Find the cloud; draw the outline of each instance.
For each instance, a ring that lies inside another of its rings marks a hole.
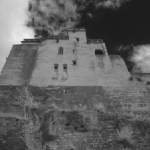
[[[99,1],[101,2],[97,1],[96,6],[97,8],[100,7],[110,8],[115,9],[119,8],[122,4],[130,0],[105,0],[103,1]]]
[[[145,45],[141,46],[138,46],[134,48],[135,53],[134,54],[132,58],[132,61],[137,65],[133,68],[136,69],[133,71],[138,71],[139,69],[143,72],[145,73],[149,73],[150,71],[150,45]]]
[[[33,28],[36,33],[40,32],[43,30],[45,30],[50,33],[56,34],[65,29],[71,27],[75,26],[76,22],[78,19],[78,15],[76,12],[77,7],[74,3],[74,0],[42,0],[44,1],[36,0],[30,0],[29,7],[29,17],[27,25],[28,26]]]
[[[1,32],[0,41],[0,70],[3,68],[6,58],[8,55],[11,49],[14,44],[19,44],[21,43],[19,42],[25,38],[33,38],[34,36],[33,31],[25,26],[25,21],[27,20],[27,16],[28,0],[1,0],[0,11],[0,34]]]

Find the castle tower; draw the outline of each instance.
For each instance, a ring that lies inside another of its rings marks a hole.
[[[69,29],[63,31],[59,36],[51,35],[38,35],[33,39],[24,39],[21,44],[13,46],[2,71],[0,77],[0,149],[4,150],[8,149],[15,150],[68,150],[114,150],[129,149],[148,150],[150,146],[149,142],[148,123],[144,121],[149,121],[150,99],[149,85],[145,85],[145,81],[142,81],[141,78],[135,78],[131,77],[123,60],[119,55],[108,55],[104,42],[100,39],[87,39],[86,34],[84,29]],[[142,127],[147,127],[144,131]]]
[[[0,78],[0,84],[5,85],[18,85],[27,84],[35,86],[83,86],[118,86],[128,79],[130,75],[123,60],[118,56],[112,55],[108,55],[106,47],[104,42],[100,39],[86,39],[85,29],[69,29],[62,32],[62,35],[58,37],[56,36],[48,35],[45,37],[36,37],[36,39],[25,39],[21,45],[14,45],[8,57],[5,65],[2,71]]]

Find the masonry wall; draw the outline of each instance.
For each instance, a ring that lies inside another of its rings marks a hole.
[[[122,58],[115,55],[108,55],[104,43],[99,43],[95,44],[93,43],[87,44],[84,31],[74,33],[69,31],[70,40],[60,40],[58,44],[55,40],[44,40],[39,44],[28,44],[14,45],[7,60],[0,77],[0,127],[0,148],[4,150],[55,150],[121,150],[125,149],[132,150],[149,150],[150,144],[149,140],[150,134],[150,85],[146,85],[146,81],[140,80],[137,78],[131,78],[129,73]],[[104,49],[105,55],[95,56],[95,49]],[[58,55],[58,51],[59,47],[63,47],[63,55]],[[54,70],[54,63],[59,65],[57,73]],[[63,64],[67,64],[67,71],[63,71]],[[71,60],[76,60],[77,64],[73,65]],[[76,36],[80,38],[79,42],[75,41]]]
[[[38,45],[36,44],[21,44],[17,45],[14,45],[12,48],[3,69],[2,70],[0,77],[0,85],[23,85],[28,83],[29,81],[30,76],[34,67],[34,63],[36,58],[37,48],[38,50]]]
[[[81,150],[85,149],[96,150],[100,149],[113,150],[129,149],[138,150],[142,150],[142,148],[148,150],[150,144],[146,142],[148,138],[148,134],[149,126],[144,120],[149,120],[150,94],[147,88],[141,85],[137,87],[133,85],[118,88],[96,86],[78,86],[64,87],[60,86],[56,87],[40,88],[30,87],[29,90],[34,96],[37,100],[42,102],[42,108],[38,110],[40,110],[41,116],[38,116],[43,118],[41,122],[42,125],[40,130],[43,136],[44,143],[43,145],[43,149],[46,149],[46,144],[48,149],[66,150],[73,149]],[[45,132],[52,136],[57,138],[47,138],[49,135],[45,136]],[[49,123],[48,128],[49,130],[46,129],[46,122]],[[141,126],[143,126],[146,128],[142,131]],[[35,112],[38,114],[38,111]]]
[[[141,149],[149,150],[149,134],[150,126],[149,122],[150,114],[150,98],[149,100],[150,94],[148,89],[142,85],[136,86],[133,84],[129,86],[117,87],[85,86],[70,86],[66,87],[58,86],[50,86],[46,88],[38,87],[29,87],[28,91],[34,98],[34,103],[25,97],[24,92],[26,88],[24,87],[16,87],[0,86],[0,123],[1,127],[0,132],[0,145],[3,150],[8,150],[10,149],[15,150],[17,146],[19,150],[23,150],[27,149],[32,150],[68,150],[72,149],[81,150],[87,149],[94,150],[102,149],[111,150],[119,150],[123,149],[138,150],[143,150]],[[21,99],[26,101],[22,103]]]
[[[1,73],[0,80],[0,85],[20,85],[29,84],[35,86],[51,86],[51,85],[55,86],[59,85],[66,86],[81,86],[85,85],[90,86],[119,86],[126,83],[130,75],[123,60],[118,56],[108,56],[106,48],[104,43],[93,43],[87,44],[86,34],[84,30],[80,31],[76,31],[74,34],[72,31],[69,31],[69,40],[60,40],[59,43],[56,43],[56,39],[46,39],[41,42],[41,44],[26,44],[14,45],[8,57],[4,67]],[[95,49],[102,49],[105,53],[105,55],[95,55]],[[58,49],[63,46],[63,55],[58,55]],[[58,64],[58,70],[54,72],[54,64]],[[63,64],[67,64],[67,69],[65,72],[63,69]],[[75,60],[77,64],[73,66],[73,60]],[[77,42],[76,38],[79,38],[79,42]]]
[[[66,86],[74,86],[78,85],[82,86],[85,85],[90,86],[94,86],[98,85],[105,86],[109,85],[118,86],[128,79],[130,75],[123,60],[118,56],[108,56],[106,48],[104,43],[93,43],[87,44],[86,36],[84,31],[77,31],[74,33],[69,30],[69,40],[60,40],[59,43],[56,43],[56,40],[46,40],[42,42],[39,46],[35,68],[33,72],[31,81],[29,85],[38,86],[48,86],[52,85],[55,86],[59,85]],[[101,49],[105,51],[105,55],[95,55],[95,49]],[[58,55],[58,51],[59,47],[63,47],[63,55]],[[54,64],[59,64],[58,72],[54,72]],[[63,64],[67,64],[67,71],[63,71]],[[77,64],[75,65],[71,62],[76,59]],[[79,37],[79,43],[74,39]]]

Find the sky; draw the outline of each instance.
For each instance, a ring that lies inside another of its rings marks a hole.
[[[84,27],[89,30],[90,36],[98,34],[104,32],[104,34],[107,38],[108,32],[109,34],[110,42],[113,39],[122,40],[120,45],[125,42],[128,44],[134,42],[141,46],[136,47],[135,50],[136,50],[132,59],[133,63],[134,61],[138,67],[142,68],[143,72],[150,72],[150,20],[150,11],[149,7],[150,1],[148,0],[130,0],[129,6],[125,5],[117,11],[113,9],[105,8],[96,10],[92,10],[93,7],[89,7],[85,8],[89,11],[83,11],[83,15],[84,17],[79,21],[83,21]],[[0,72],[3,67],[13,45],[16,44],[21,44],[20,40],[21,41],[26,38],[34,38],[34,34],[32,29],[25,26],[27,19],[27,14],[28,4],[29,0],[0,0],[1,1],[0,10],[0,31],[1,35],[0,46]],[[45,0],[50,4],[48,8],[46,4],[46,10],[44,6],[44,10],[37,6],[37,13],[39,9],[46,12],[43,14],[48,14],[48,18],[50,18],[51,14],[59,12],[54,9],[50,9],[52,5],[51,0]],[[67,12],[72,12],[69,8],[71,7],[66,7],[66,14],[71,14]],[[96,16],[88,19],[86,18],[90,11],[92,17],[94,15]],[[33,11],[33,14],[36,14],[33,19],[38,18],[38,14]],[[58,17],[54,20],[61,19],[63,17]],[[40,18],[40,24],[43,23]],[[101,28],[101,24],[105,25]],[[30,0],[34,2],[36,0]],[[107,0],[110,2],[113,0]],[[88,13],[87,16],[84,13]],[[143,9],[141,9],[141,4],[142,6]],[[144,41],[146,43],[141,43]],[[148,43],[148,45],[144,44]],[[111,48],[112,50],[112,45]]]
[[[8,57],[9,54],[11,49],[14,44],[21,44],[21,41],[25,38],[33,38],[34,36],[34,35],[33,31],[25,26],[25,23],[27,19],[27,12],[28,4],[28,0],[1,0],[0,11],[0,36],[1,34],[0,41],[0,72],[3,67],[7,57]]]

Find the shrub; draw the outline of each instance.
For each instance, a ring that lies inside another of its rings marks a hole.
[[[129,147],[127,148],[132,147],[133,143],[132,138],[132,134],[133,132],[131,128],[127,126],[125,127],[124,127],[120,130],[121,131],[117,130],[118,136],[118,142],[124,145],[124,147]]]

